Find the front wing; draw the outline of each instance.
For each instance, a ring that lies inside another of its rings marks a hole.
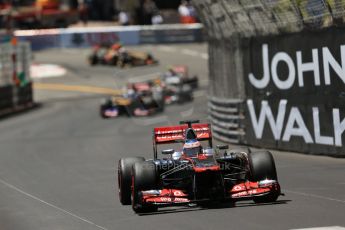
[[[272,193],[280,193],[280,186],[278,182],[273,180],[263,180],[265,181],[253,182],[248,182],[240,183],[234,186],[228,191],[226,191],[225,199],[236,201],[246,199],[251,199],[256,196],[263,196]],[[142,203],[160,206],[169,206],[185,204],[196,202],[200,200],[190,200],[185,192],[181,190],[175,189],[163,189],[161,190],[153,190],[141,191]]]

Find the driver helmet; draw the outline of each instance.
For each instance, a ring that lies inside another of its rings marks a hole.
[[[116,50],[116,51],[120,49],[122,46],[120,43],[116,43],[112,45],[111,48],[112,50]]]
[[[191,139],[186,141],[183,147],[183,152],[187,157],[191,157],[196,156],[200,153],[201,153],[201,145],[199,141],[195,139]]]

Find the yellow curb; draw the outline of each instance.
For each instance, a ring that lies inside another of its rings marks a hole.
[[[46,90],[63,91],[78,92],[87,93],[112,95],[117,96],[122,95],[122,90],[118,90],[109,88],[96,87],[92,86],[76,85],[54,84],[48,83],[33,83],[33,88],[37,90]]]

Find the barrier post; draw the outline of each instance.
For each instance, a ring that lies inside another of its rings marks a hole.
[[[19,83],[17,75],[17,40],[14,36],[11,40],[11,50],[12,68],[12,78],[13,90],[13,94],[12,101],[14,108],[16,108],[18,104],[18,89]]]

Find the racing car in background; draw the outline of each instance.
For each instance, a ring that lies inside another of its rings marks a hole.
[[[183,205],[189,206],[194,205],[207,206],[211,203],[216,201],[233,203],[242,200],[250,199],[257,203],[275,202],[282,193],[278,181],[275,163],[271,153],[267,151],[260,151],[256,152],[236,150],[229,151],[226,145],[213,148],[211,128],[209,124],[201,124],[196,121],[183,121],[180,125],[154,128],[153,133],[153,159],[145,160],[142,156],[121,158],[118,163],[118,186],[120,203],[124,205],[132,205],[132,209],[137,213],[151,212],[156,211],[160,207]],[[183,143],[183,150],[162,149],[163,158],[158,159],[158,144]],[[200,142],[206,142],[208,147],[202,147]]]
[[[193,90],[198,89],[198,77],[196,76],[190,77],[188,73],[188,67],[183,65],[170,66],[167,71],[163,74],[162,73],[161,79],[164,84],[165,92],[165,98],[166,104],[170,104],[179,103],[189,102],[193,100]]]
[[[138,51],[128,50],[119,43],[116,43],[111,45],[107,44],[102,44],[94,46],[91,53],[88,58],[88,61],[91,66],[99,64],[116,66],[121,67],[141,66],[144,65],[153,65],[158,63],[158,60],[155,59],[152,54],[146,52]]]
[[[192,76],[189,75],[189,71],[187,66],[183,65],[174,65],[176,66],[171,66],[169,67],[167,72],[163,74],[162,79],[167,85],[180,85],[178,84],[185,85],[189,85],[193,90],[198,88],[199,86],[199,81],[197,76],[196,75]]]
[[[128,84],[126,92],[121,96],[111,96],[105,99],[105,100],[100,106],[100,114],[102,118],[112,118],[117,117],[122,115],[131,116],[147,116],[164,111],[165,104],[163,94],[161,88],[158,86],[153,86],[148,82],[142,82],[140,83],[136,83]]]

